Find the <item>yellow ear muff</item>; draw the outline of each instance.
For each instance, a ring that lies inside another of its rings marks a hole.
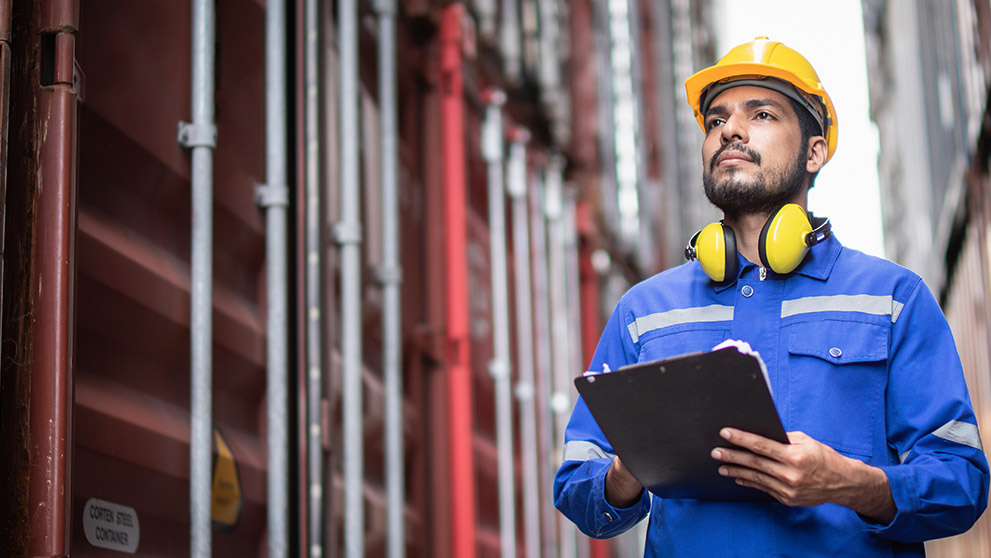
[[[801,263],[809,249],[808,237],[813,230],[806,210],[796,204],[786,204],[767,220],[760,236],[758,248],[760,258],[763,265],[779,274],[787,274],[797,268]]]
[[[714,281],[719,282],[736,279],[738,264],[737,259],[735,235],[733,229],[720,223],[711,223],[696,234],[693,238],[686,252],[689,259],[698,259],[704,272]]]

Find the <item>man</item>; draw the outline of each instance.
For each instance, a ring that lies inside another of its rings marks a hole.
[[[776,406],[789,437],[790,445],[726,427],[719,434],[732,444],[711,450],[720,474],[772,495],[773,502],[727,502],[659,498],[646,491],[616,457],[582,400],[578,400],[565,434],[564,460],[554,482],[555,505],[589,536],[603,538],[619,535],[650,513],[645,556],[924,556],[923,541],[966,531],[987,505],[989,472],[956,349],[948,326],[933,296],[917,275],[894,264],[844,247],[829,233],[827,222],[806,213],[808,189],[835,150],[838,126],[834,109],[813,68],[798,52],[760,36],[687,80],[688,98],[705,133],[702,155],[705,194],[724,214],[724,220],[701,231],[687,252],[699,259],[640,282],[624,295],[608,322],[589,369],[595,371],[710,349],[726,338],[747,341],[765,360]],[[777,230],[797,215],[808,235],[800,247],[778,239]]]

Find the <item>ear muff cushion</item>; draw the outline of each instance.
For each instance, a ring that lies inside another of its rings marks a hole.
[[[729,281],[737,278],[739,271],[739,267],[737,255],[737,248],[735,236],[735,231],[730,227],[723,225],[724,238],[726,247],[724,253],[725,270],[724,277],[724,281]]]
[[[736,276],[737,261],[735,236],[731,228],[724,226],[720,223],[711,223],[700,231],[694,246],[695,254],[704,271],[713,281],[720,282]]]
[[[805,210],[797,204],[786,204],[767,220],[761,232],[758,245],[759,256],[763,265],[780,274],[790,273],[800,265],[809,248],[806,242],[806,236],[813,230]]]

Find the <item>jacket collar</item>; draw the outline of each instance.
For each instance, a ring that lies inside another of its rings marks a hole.
[[[803,275],[818,280],[825,281],[829,276],[842,249],[841,243],[831,234],[827,238],[811,248],[801,264],[793,273]],[[735,285],[740,277],[756,265],[748,261],[741,255],[737,253],[739,274],[736,279],[722,283],[714,283],[713,287],[716,292],[721,292]]]

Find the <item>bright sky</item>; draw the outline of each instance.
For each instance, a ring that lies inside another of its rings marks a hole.
[[[861,4],[860,0],[833,0],[827,3],[804,0],[715,0],[713,7],[719,57],[735,46],[762,34],[783,43],[803,54],[814,66],[836,109],[839,128],[837,151],[820,173],[809,197],[809,209],[819,216],[828,216],[839,239],[847,246],[878,256],[884,256],[877,172],[878,136],[876,126],[870,121]]]

